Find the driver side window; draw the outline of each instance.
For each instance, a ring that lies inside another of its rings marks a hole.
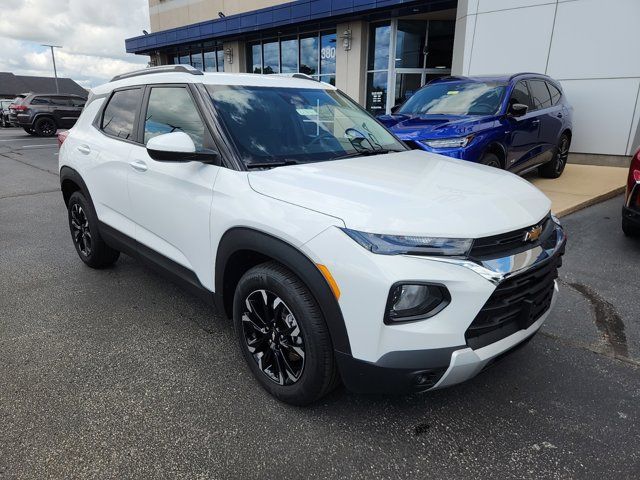
[[[147,110],[145,115],[144,138],[145,146],[151,138],[159,135],[179,131],[188,134],[192,139],[198,152],[203,149],[204,137],[204,124],[199,114],[196,106],[188,90],[184,87],[153,87],[150,92]]]
[[[528,106],[530,111],[534,109],[533,102],[526,83],[523,81],[519,81],[514,88],[511,94],[511,97],[509,101],[509,107],[514,104],[523,104]]]

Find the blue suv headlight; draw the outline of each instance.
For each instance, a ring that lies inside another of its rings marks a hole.
[[[432,148],[457,148],[466,147],[470,143],[473,138],[473,135],[467,135],[469,136],[444,139],[424,140],[421,142]]]

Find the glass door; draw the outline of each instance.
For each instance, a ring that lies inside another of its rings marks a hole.
[[[366,108],[373,114],[389,113],[393,107],[405,101],[430,79],[450,74],[453,49],[453,38],[455,26],[453,21],[438,21],[395,19],[387,22],[371,25],[368,56]]]

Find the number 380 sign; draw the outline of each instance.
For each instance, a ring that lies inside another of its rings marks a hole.
[[[335,46],[328,46],[321,49],[321,59],[324,60],[331,59],[335,59],[336,55],[336,50]]]

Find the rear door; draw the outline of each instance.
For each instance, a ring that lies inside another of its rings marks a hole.
[[[143,87],[132,87],[113,91],[95,121],[93,126],[99,130],[74,146],[91,166],[86,168],[85,180],[92,195],[95,207],[100,221],[132,238],[135,236],[135,226],[131,218],[131,204],[128,193],[127,177],[131,171],[129,160],[132,148],[138,140],[136,126],[144,91]]]
[[[199,162],[186,162],[156,161],[149,156],[145,147],[147,141],[157,135],[180,131],[187,133],[193,140],[197,149],[214,149],[213,140],[204,121],[204,117],[195,100],[197,92],[186,85],[148,85],[143,106],[141,125],[143,144],[133,145],[130,161],[129,192],[132,204],[131,217],[136,225],[136,238],[140,244],[139,249],[142,256],[158,253],[183,267],[194,272],[205,285],[211,285],[210,273],[212,264],[210,238],[210,216],[214,183],[220,167]]]
[[[555,148],[558,142],[560,132],[563,123],[562,118],[562,106],[558,104],[559,96],[553,95],[557,99],[554,105],[551,93],[546,81],[539,79],[532,79],[528,81],[537,114],[540,121],[539,142],[539,156],[538,160],[542,163],[551,160]]]
[[[538,144],[539,128],[539,120],[535,111],[532,97],[528,87],[526,81],[518,81],[513,89],[509,101],[509,106],[517,103],[527,105],[528,109],[527,113],[521,117],[508,117],[510,131],[508,135],[509,136],[507,156],[507,168],[517,170],[522,168],[526,168],[526,164],[530,161],[535,154],[535,150]]]
[[[69,97],[63,96],[51,96],[49,99],[51,107],[51,113],[55,116],[56,123],[59,128],[69,128],[73,126],[77,117],[75,114],[75,110]]]

